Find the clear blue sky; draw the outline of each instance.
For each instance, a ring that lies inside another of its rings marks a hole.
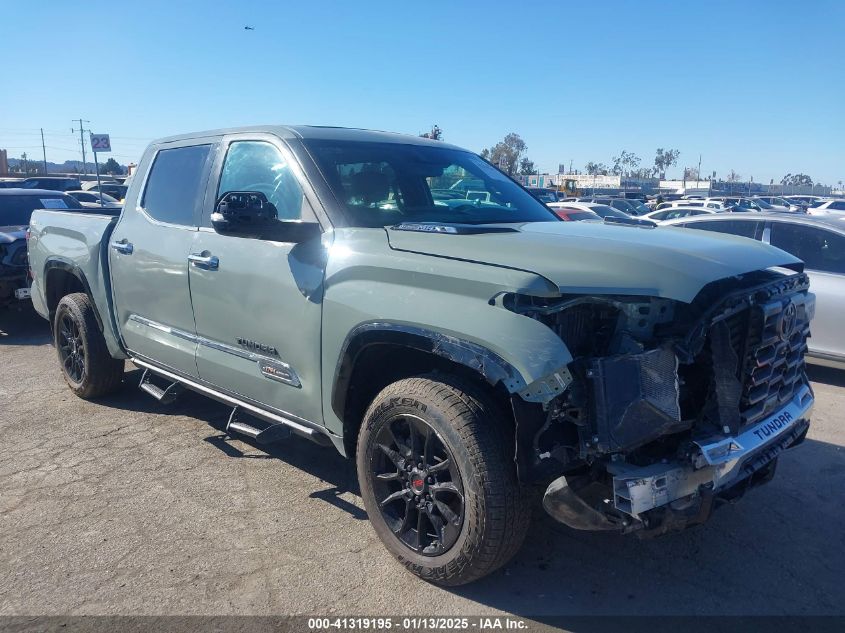
[[[479,151],[513,131],[521,134],[540,169],[556,171],[559,161],[582,169],[588,160],[607,162],[622,149],[636,152],[650,165],[657,147],[680,149],[682,156],[673,176],[702,157],[702,173],[734,171],[761,183],[800,171],[827,185],[845,179],[845,2],[839,0],[691,2],[627,2],[367,1],[196,1],[52,2],[3,2],[0,37],[7,62],[0,85],[0,144],[15,158],[23,151],[40,158],[39,127],[46,129],[49,161],[79,157],[78,140],[69,135],[73,117],[90,119],[94,131],[112,133],[115,155],[123,164],[137,158],[147,140],[172,133],[255,123],[309,123],[374,128],[415,134],[439,123],[447,141]]]

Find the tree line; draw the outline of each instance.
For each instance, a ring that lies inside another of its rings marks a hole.
[[[667,171],[678,163],[680,151],[676,149],[657,148],[651,165],[643,165],[641,158],[634,153],[623,149],[617,156],[613,156],[609,165],[602,162],[588,161],[584,170],[587,175],[614,175],[631,178],[656,178],[665,179]],[[538,174],[535,162],[527,157],[528,146],[518,133],[511,132],[494,145],[481,151],[481,157],[504,171],[510,176]],[[815,183],[809,175],[787,173],[779,183],[786,186],[811,186]],[[683,180],[703,180],[698,166],[688,166],[683,168]],[[442,141],[442,129],[435,124],[430,131],[419,135],[423,137]],[[739,182],[743,178],[732,169],[725,178],[729,182]]]

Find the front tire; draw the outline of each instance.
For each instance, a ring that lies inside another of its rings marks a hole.
[[[500,568],[519,550],[528,527],[530,516],[526,493],[518,483],[513,460],[512,440],[498,407],[478,389],[447,377],[432,375],[401,380],[386,387],[374,400],[365,414],[358,440],[357,469],[364,504],[375,531],[391,553],[413,573],[436,584],[452,586],[470,583]]]
[[[99,329],[95,315],[95,308],[87,295],[83,293],[73,293],[62,298],[57,307],[54,320],[54,340],[63,376],[68,385],[77,396],[84,399],[93,399],[115,391],[121,384],[124,371],[124,361],[112,358],[109,353],[102,333]]]

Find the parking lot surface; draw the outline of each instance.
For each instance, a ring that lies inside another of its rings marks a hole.
[[[782,456],[774,482],[750,492],[738,505],[721,508],[707,525],[679,534],[643,542],[635,537],[574,532],[537,512],[522,553],[504,569],[475,584],[449,591],[421,582],[393,561],[369,526],[357,489],[353,465],[332,451],[295,438],[266,450],[224,436],[228,408],[189,392],[167,408],[135,388],[141,374],[128,364],[124,390],[96,403],[74,398],[61,378],[47,322],[29,310],[0,313],[0,614],[320,614],[448,615],[506,613],[525,615],[646,614],[843,614],[845,559],[845,427],[845,371],[812,369],[817,401],[808,441]]]

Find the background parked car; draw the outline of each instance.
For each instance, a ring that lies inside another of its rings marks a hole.
[[[568,209],[586,211],[592,212],[602,218],[608,217],[629,218],[633,216],[608,205],[586,202],[577,201],[573,202],[568,201],[563,203],[555,203],[547,205],[552,209],[556,211],[556,207],[560,206]]]
[[[701,206],[679,205],[655,210],[641,217],[654,221],[664,221],[672,219],[694,216],[699,215],[704,215],[717,213],[721,210]]]
[[[527,191],[540,201],[544,203],[551,203],[560,201],[559,195],[557,191],[553,189],[536,187],[525,187]]]
[[[43,177],[36,177],[26,178],[20,185],[21,188],[61,191],[65,191],[78,190],[82,189],[81,183],[78,178],[70,177],[51,177],[45,176]]]
[[[21,178],[0,178],[0,188],[19,188],[24,180]]]
[[[569,203],[549,203],[548,205],[558,217],[565,221],[599,220],[603,219],[593,211],[573,206]]]
[[[590,196],[592,197],[586,197],[578,198],[578,202],[585,202],[606,205],[624,213],[629,216],[640,215],[639,208],[631,201],[623,198]]]
[[[110,195],[96,191],[87,190],[89,191],[70,191],[66,193],[81,203],[83,207],[95,209],[118,210],[122,208],[121,203]]]
[[[772,210],[779,211],[789,211],[794,212],[803,210],[802,206],[779,196],[753,196],[752,200],[763,200],[772,206]]]
[[[821,201],[817,204],[807,209],[807,212],[812,215],[823,214],[830,212],[845,212],[845,199],[833,199],[829,200]]]
[[[26,233],[32,212],[36,209],[44,208],[61,209],[82,209],[80,203],[70,196],[57,191],[16,188],[1,188],[0,193],[0,307],[4,307],[16,300],[29,299],[28,268]]]
[[[656,206],[656,210],[661,210],[680,207],[691,208],[700,208],[709,209],[715,212],[730,210],[720,201],[712,199],[682,199],[680,200],[664,202]]]
[[[108,182],[110,183],[102,183],[99,185],[95,183],[91,184],[86,183],[82,185],[82,189],[89,192],[96,192],[100,191],[112,197],[120,203],[124,200],[128,189],[128,185]]]
[[[691,217],[665,223],[669,225],[721,232],[756,239],[777,247],[803,260],[811,282],[810,289],[817,297],[816,314],[812,324],[808,360],[845,369],[845,340],[840,322],[845,311],[845,215],[830,212],[817,215],[770,213],[715,214],[705,217]]]

